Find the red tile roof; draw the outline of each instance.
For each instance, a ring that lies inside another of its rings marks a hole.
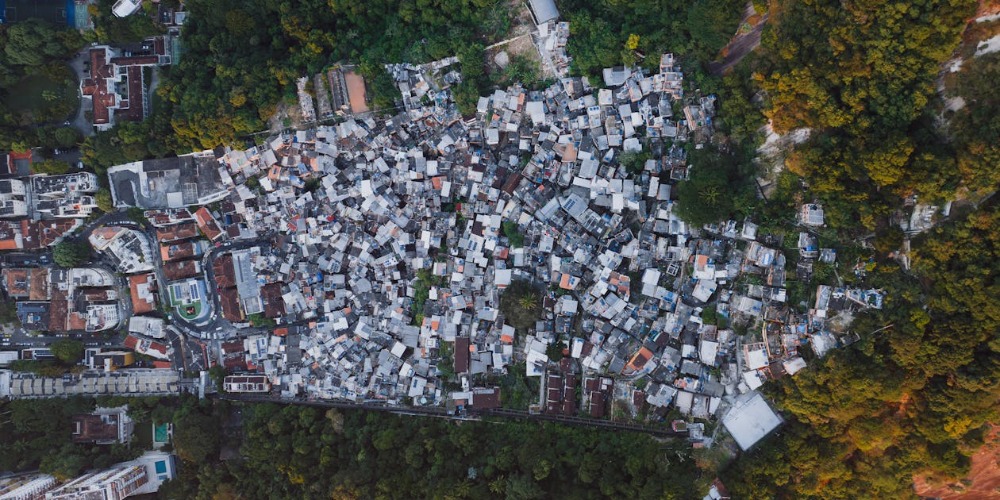
[[[113,68],[107,59],[107,50],[103,48],[95,48],[90,51],[91,64],[90,69],[91,77],[84,80],[83,84],[82,93],[93,98],[93,123],[97,125],[110,123],[110,108],[115,106],[117,95],[113,91],[109,91],[107,79],[113,77]]]
[[[236,322],[244,321],[244,315],[240,308],[239,297],[238,292],[236,288],[225,288],[220,293],[220,302],[223,317],[229,321]]]
[[[147,274],[133,275],[128,278],[131,298],[134,314],[142,314],[152,312],[155,308],[155,297],[152,302],[149,302],[139,297],[138,286],[152,283],[153,274],[148,273]]]
[[[223,234],[223,233],[214,218],[206,208],[203,207],[198,210],[194,214],[199,228],[209,240],[215,240]]]
[[[230,288],[236,286],[235,270],[232,261],[232,255],[227,253],[217,257],[213,263],[213,270],[216,283],[219,288]]]
[[[455,341],[454,366],[454,371],[459,374],[468,372],[470,364],[469,347],[470,349],[470,338],[458,337]]]
[[[161,242],[191,238],[198,235],[198,230],[197,225],[193,222],[186,222],[158,228],[156,230],[157,239]]]

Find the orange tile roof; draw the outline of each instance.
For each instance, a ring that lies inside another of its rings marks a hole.
[[[153,276],[150,272],[146,274],[135,275],[128,277],[131,298],[134,314],[144,314],[155,310],[155,297],[152,302],[140,298],[138,289],[140,285],[153,284],[152,280]]]
[[[628,368],[634,371],[641,370],[645,365],[653,356],[653,352],[643,346],[632,358],[629,363]]]
[[[217,223],[205,206],[197,210],[194,214],[199,228],[209,240],[214,240],[223,234]]]

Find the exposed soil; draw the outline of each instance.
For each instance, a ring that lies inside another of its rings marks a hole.
[[[989,433],[985,443],[973,457],[969,474],[964,478],[954,483],[942,484],[928,481],[921,477],[914,477],[914,485],[916,493],[921,497],[938,498],[945,500],[983,500],[1000,498],[1000,427],[995,426]]]

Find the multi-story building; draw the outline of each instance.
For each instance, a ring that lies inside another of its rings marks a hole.
[[[150,481],[145,467],[139,465],[127,465],[123,464],[101,471],[86,474],[46,494],[46,499],[51,500],[57,499],[76,500],[121,500],[134,494]]]
[[[27,205],[23,200],[15,199],[0,199],[0,217],[5,218],[10,218],[23,217],[27,215]]]
[[[80,172],[66,175],[41,175],[32,177],[30,184],[34,206],[34,210],[42,219],[59,218],[81,218],[89,216],[97,207],[96,198],[92,195],[99,190],[98,178],[95,174],[87,172]]]
[[[80,86],[85,106],[89,107],[93,117],[93,126],[99,130],[107,130],[114,126],[117,120],[130,121],[142,121],[149,111],[148,82],[145,81],[144,68],[171,64],[171,38],[161,36],[143,41],[139,50],[124,50],[107,46],[99,46],[89,49],[90,60],[89,77],[82,80]],[[115,5],[139,5],[135,0],[121,0]]]
[[[116,465],[106,470],[87,473],[44,495],[47,500],[119,500],[135,495],[147,494],[156,492],[163,481],[173,478],[175,474],[173,455],[161,452],[149,452],[133,461]]]
[[[271,387],[269,379],[263,375],[234,375],[225,377],[224,382],[224,388],[226,392],[241,393],[262,393],[269,392]]]
[[[57,482],[53,476],[46,474],[24,474],[0,479],[0,500],[38,500],[44,498],[45,493],[56,486]]]

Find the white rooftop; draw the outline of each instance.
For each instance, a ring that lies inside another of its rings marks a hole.
[[[781,424],[782,420],[773,410],[758,392],[750,392],[739,397],[723,419],[723,424],[733,437],[742,450],[747,450]]]

